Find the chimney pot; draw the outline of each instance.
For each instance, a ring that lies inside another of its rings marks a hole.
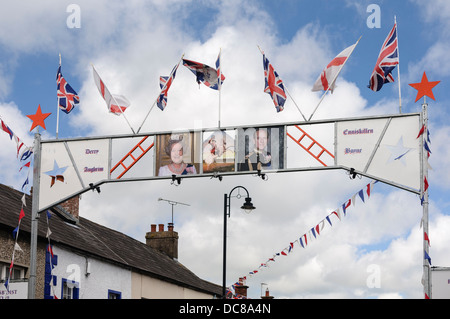
[[[159,225],[159,230],[157,231],[162,232],[164,231],[164,224],[159,224],[158,227]]]
[[[151,224],[151,232],[156,232],[156,224]]]
[[[174,224],[172,223],[168,223],[168,231],[173,231],[174,229]]]

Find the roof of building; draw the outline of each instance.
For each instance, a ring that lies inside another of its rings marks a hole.
[[[137,272],[145,273],[153,277],[196,290],[221,296],[221,286],[211,283],[200,278],[180,263],[172,258],[129,236],[96,223],[82,217],[79,218],[79,222],[75,224],[68,219],[63,218],[61,208],[52,208],[52,217],[49,222],[51,233],[50,239],[52,243],[61,244],[111,262],[120,264]],[[21,208],[21,200],[23,193],[4,185],[0,184],[0,226],[6,226],[12,230],[17,227]],[[21,220],[19,236],[25,232],[29,235],[31,231],[31,213],[32,197],[26,194],[26,207],[24,207],[25,217]],[[38,235],[40,239],[46,240],[47,222],[45,214],[41,213],[38,229]]]

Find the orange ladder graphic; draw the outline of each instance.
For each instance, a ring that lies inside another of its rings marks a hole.
[[[124,167],[124,171],[118,175],[116,179],[119,179],[130,169],[154,146],[154,141],[151,145],[144,149],[142,146],[143,142],[150,136],[145,136],[141,141],[122,158],[110,171],[111,174],[114,171],[120,166]],[[137,149],[138,149],[143,152],[138,156],[137,157],[133,155],[133,152]],[[128,166],[124,162],[131,157],[132,161]]]
[[[327,166],[320,158],[324,153],[330,155],[334,160],[334,155],[331,153],[324,147],[314,139],[301,128],[297,125],[294,125],[295,129],[296,128],[301,132],[301,136],[298,138],[296,138],[288,132],[286,133],[289,137],[306,151],[314,158],[318,161],[324,166],[326,167]],[[319,152],[315,154],[314,154],[312,149],[316,144],[319,151]],[[302,142],[306,136],[309,139],[310,143],[308,146],[308,141],[304,141],[306,145],[302,144]]]

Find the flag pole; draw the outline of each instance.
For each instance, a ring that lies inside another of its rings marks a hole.
[[[57,113],[56,130],[56,139],[58,139],[59,123],[59,108],[58,97],[57,99]],[[61,67],[61,55],[59,52],[59,67]]]
[[[219,69],[218,80],[219,98],[219,102],[218,119],[218,127],[220,130],[221,126],[221,74],[222,76],[221,67],[221,49],[220,47],[219,56]]]
[[[286,91],[286,92],[292,100],[294,104],[306,122],[306,117],[304,115],[301,111],[294,99],[293,99],[286,86],[283,81],[283,83],[284,87]],[[264,51],[259,47],[259,45],[257,46],[261,53],[262,54],[264,55]]]
[[[137,134],[138,134],[146,120],[148,116],[152,110],[156,103],[156,100],[155,100],[152,105],[150,109],[144,119],[142,123],[139,128],[138,127]]]
[[[286,86],[284,84],[284,89],[285,87],[286,92],[292,100],[294,104],[302,116],[305,121],[307,121],[305,116],[304,115],[301,111],[294,99],[293,99]]]
[[[337,78],[341,71],[353,52],[359,42],[362,37],[363,36],[360,36],[355,45],[348,56],[345,60],[344,62],[341,66],[339,70],[333,79],[331,83],[328,87],[327,89],[322,96],[319,102],[310,116],[308,120],[309,122],[326,95],[330,89],[334,84]]]
[[[121,112],[121,113],[129,126],[133,133],[133,134],[137,134],[136,133],[130,124],[126,116],[125,115],[125,114],[119,104],[115,98],[113,94],[111,94],[111,96],[115,102]]]
[[[138,134],[144,124],[147,119],[147,118],[152,110],[156,104],[156,102],[160,94],[158,94],[158,96],[153,103],[139,128],[138,129],[136,133],[137,134]],[[169,79],[172,75],[172,73],[173,71],[178,69],[178,67],[182,60],[184,56],[184,52],[182,55],[182,56],[179,61],[176,68],[174,68],[169,76]],[[166,82],[160,92],[162,92],[165,88],[166,90],[167,83],[168,82]]]
[[[398,82],[399,100],[399,113],[402,113],[402,105],[401,92],[400,73],[400,66],[399,49],[398,38],[399,40],[398,31],[398,27],[397,23],[396,16],[394,16],[394,20],[396,28],[397,44],[398,66],[397,64],[398,78]]]

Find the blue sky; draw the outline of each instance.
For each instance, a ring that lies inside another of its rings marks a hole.
[[[309,115],[321,97],[310,89],[318,75],[331,59],[362,36],[361,40],[338,79],[335,93],[326,97],[314,118],[321,119],[398,113],[398,83],[386,84],[380,92],[372,92],[367,86],[382,44],[397,16],[399,39],[402,103],[404,112],[418,112],[422,105],[414,102],[416,91],[407,84],[420,81],[425,70],[430,81],[442,81],[433,90],[436,101],[428,99],[432,148],[430,179],[431,256],[434,264],[447,267],[450,263],[444,243],[450,239],[445,229],[450,223],[447,210],[450,172],[446,165],[450,150],[446,142],[450,134],[447,103],[450,99],[447,88],[450,72],[448,52],[450,6],[446,1],[434,0],[424,4],[419,1],[244,1],[190,1],[186,0],[154,1],[78,1],[50,1],[18,1],[5,5],[0,15],[0,116],[21,139],[32,145],[31,121],[25,116],[35,113],[39,103],[44,113],[53,113],[46,121],[47,131],[41,132],[44,139],[54,138],[56,125],[56,73],[61,52],[63,76],[81,96],[81,105],[68,115],[60,113],[59,138],[131,133],[123,118],[109,114],[92,80],[92,62],[112,93],[125,95],[132,103],[126,114],[133,127],[137,129],[159,92],[158,80],[160,75],[168,75],[183,53],[186,58],[213,65],[221,48],[223,73],[227,76],[222,93],[222,120],[224,126],[301,121],[300,116],[291,99],[287,100],[285,110],[277,115],[263,88],[262,57],[257,47],[261,47],[278,72],[300,108]],[[150,224],[168,222],[170,206],[155,200],[162,197],[192,204],[176,215],[176,227],[180,234],[180,261],[201,277],[221,284],[222,196],[239,183],[248,187],[260,212],[253,216],[243,216],[235,206],[229,222],[229,283],[266,260],[371,181],[365,178],[350,181],[344,172],[334,172],[314,172],[274,175],[267,183],[251,177],[235,177],[219,182],[202,179],[192,179],[177,187],[161,181],[122,185],[103,185],[101,195],[86,192],[81,201],[82,215],[143,241]],[[416,195],[378,183],[370,200],[305,249],[296,248],[288,257],[248,280],[250,297],[259,297],[261,281],[268,284],[272,294],[281,298],[422,298],[421,271],[420,205]],[[217,94],[203,86],[199,89],[191,73],[180,66],[164,113],[155,107],[141,132],[166,131],[197,126],[212,127],[217,125]],[[25,175],[16,173],[15,144],[5,134],[0,136],[2,148],[0,182],[20,189]],[[373,264],[381,268],[381,288],[368,288],[366,282],[368,266]],[[368,28],[369,4],[380,6],[381,28]],[[80,11],[80,28],[70,28],[66,23],[71,13],[66,10],[71,3],[77,4]],[[281,194],[272,195],[272,189],[280,190]],[[204,257],[213,255],[206,264]]]

